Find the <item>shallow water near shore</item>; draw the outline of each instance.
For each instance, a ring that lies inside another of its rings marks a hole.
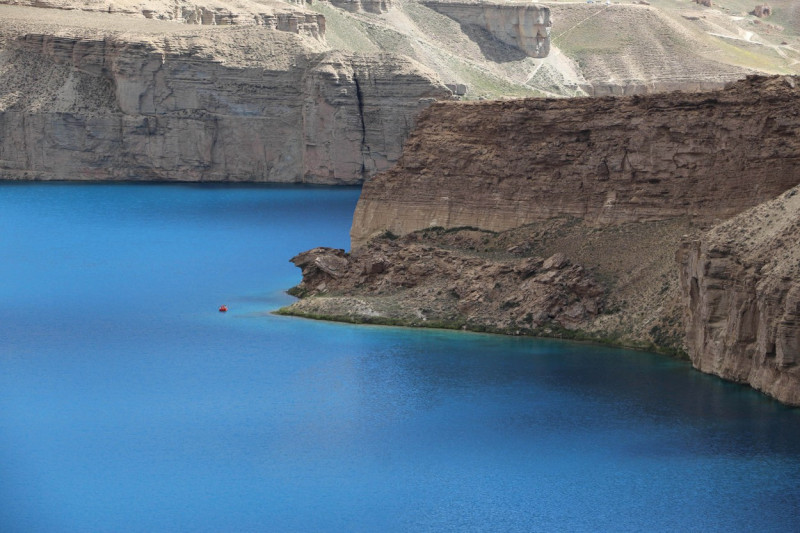
[[[300,280],[299,270],[287,262],[295,253],[320,245],[346,248],[357,189],[248,186],[0,183],[0,496],[0,531],[8,531],[796,531],[800,520],[800,414],[748,389],[694,372],[687,364],[661,356],[585,344],[443,331],[344,325],[277,316],[267,313],[293,300],[282,292]]]

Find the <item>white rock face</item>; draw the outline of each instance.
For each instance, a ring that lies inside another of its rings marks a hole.
[[[198,38],[165,37],[161,42],[111,37],[94,38],[29,34],[8,43],[0,56],[0,71],[6,79],[0,90],[0,179],[92,179],[359,183],[398,159],[402,143],[419,110],[436,98],[447,98],[451,93],[423,67],[397,55],[363,56],[333,52],[314,53],[301,49],[299,37],[280,32],[269,32],[272,39],[259,42],[261,54],[271,46],[285,45],[278,61],[228,61],[209,52],[208,43]],[[302,53],[284,53],[293,46]],[[40,65],[33,73],[28,65]]]

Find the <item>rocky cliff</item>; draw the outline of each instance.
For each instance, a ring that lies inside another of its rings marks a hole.
[[[473,35],[477,32],[485,31],[501,42],[524,52],[530,57],[539,58],[547,57],[550,50],[550,11],[548,7],[520,3],[494,4],[458,2],[426,1],[425,5],[459,22],[465,29],[465,33]]]
[[[262,26],[266,29],[285,31],[322,38],[325,32],[325,20],[323,16],[303,9],[303,1],[297,1],[294,5],[277,0],[263,0],[257,1],[241,0],[231,3],[221,0],[209,0],[201,3],[184,0],[174,0],[170,2],[152,1],[133,2],[121,0],[3,0],[0,4],[20,5],[46,9],[79,10],[83,12],[133,16],[195,25],[249,25]]]
[[[783,192],[800,181],[800,88],[795,77],[750,78],[724,90],[705,93],[681,93],[613,98],[557,100],[532,99],[502,102],[438,103],[423,112],[398,165],[366,184],[355,212],[351,236],[353,248],[361,246],[372,236],[387,231],[400,235],[431,226],[453,227],[468,226],[498,231],[557,216],[574,216],[598,225],[686,216],[705,221],[722,220]]]
[[[556,3],[543,7],[517,3],[456,1],[316,0],[0,0],[0,177],[8,179],[156,179],[277,181],[356,184],[395,162],[417,113],[435,98],[451,98],[446,86],[468,99],[550,95],[625,94],[676,88],[699,90],[737,79],[749,72],[796,72],[800,63],[799,38],[777,3],[773,19],[788,29],[777,31],[714,8],[695,14],[696,8],[667,0],[652,0],[652,6]]]
[[[688,352],[695,367],[733,381],[748,384],[788,404],[800,405],[800,187],[795,187],[778,198],[747,211],[715,228],[697,239],[685,242],[678,255],[686,316]]]
[[[362,322],[395,323],[599,340],[690,356],[696,368],[757,388],[789,404],[800,405],[800,185],[800,90],[794,77],[749,78],[723,91],[612,99],[435,105],[425,112],[398,165],[365,184],[354,219],[352,252],[316,249],[293,259],[304,271],[297,293],[307,297],[281,312]]]
[[[388,168],[399,156],[402,142],[419,110],[436,98],[448,98],[451,92],[437,82],[435,76],[420,65],[400,56],[351,54],[325,51],[311,40],[286,32],[234,27],[160,35],[122,35],[98,30],[94,32],[26,33],[7,40],[0,56],[0,73],[5,81],[0,88],[0,179],[124,179],[358,183],[376,171]]]

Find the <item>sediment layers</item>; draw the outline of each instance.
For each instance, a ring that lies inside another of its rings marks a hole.
[[[352,247],[361,246],[372,236],[388,230],[399,235],[430,226],[454,227],[467,226],[499,231],[558,216],[574,216],[598,225],[686,216],[707,221],[721,220],[769,199],[800,182],[800,88],[795,77],[748,78],[723,90],[704,93],[674,93],[614,98],[556,100],[534,99],[500,102],[441,102],[423,112],[397,166],[366,183],[358,204],[351,233]]]
[[[305,9],[303,0],[295,2],[284,2],[276,0],[262,0],[258,1],[240,0],[231,4],[223,0],[212,0],[200,3],[182,0],[137,2],[102,0],[0,0],[0,4],[9,4],[19,6],[28,6],[44,9],[75,10],[98,14],[131,16],[175,22],[193,25],[231,25],[260,26],[268,30],[275,30],[307,35],[319,39],[324,38],[325,30],[325,20],[323,16]]]
[[[741,383],[745,383],[791,405],[800,405],[800,187],[796,187],[777,198],[732,218],[696,239],[685,242],[678,255],[687,326],[687,344],[695,368]]]
[[[257,28],[231,28],[210,33],[153,37],[28,34],[7,42],[0,55],[0,70],[5,80],[0,92],[0,179],[62,179],[309,182],[314,183],[359,183],[373,173],[387,168],[399,157],[402,143],[419,110],[436,98],[449,98],[450,92],[424,67],[406,58],[386,54],[368,56],[316,50],[308,40],[285,32],[265,32]]]

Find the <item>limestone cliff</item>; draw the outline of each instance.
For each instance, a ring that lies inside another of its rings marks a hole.
[[[330,0],[331,4],[346,10],[350,12],[357,13],[362,11],[377,14],[386,13],[392,6],[392,0]]]
[[[137,2],[102,0],[1,0],[0,4],[22,5],[48,9],[79,10],[83,12],[135,16],[195,25],[229,25],[262,26],[266,29],[276,30],[308,35],[318,39],[323,38],[325,33],[325,20],[323,16],[304,9],[302,0],[293,5],[277,0],[238,0],[234,3],[223,0],[209,0],[201,2],[195,2],[184,0],[173,0],[169,2],[154,0]]]
[[[347,54],[316,49],[307,39],[286,33],[245,27],[173,34],[155,37],[122,35],[101,31],[87,37],[85,30],[75,34],[27,33],[7,41],[0,55],[0,73],[5,81],[0,88],[0,179],[123,179],[359,183],[376,171],[386,169],[399,157],[402,142],[419,110],[436,98],[447,98],[451,93],[424,67],[400,56]]]
[[[459,2],[426,1],[425,5],[457,21],[466,28],[468,34],[478,31],[486,31],[501,42],[525,52],[529,57],[540,58],[547,57],[550,50],[550,11],[547,7],[524,3],[494,4]]]
[[[430,226],[454,227],[467,226],[498,231],[557,216],[573,216],[598,224],[665,219],[684,215],[707,221],[722,220],[770,198],[800,182],[800,88],[794,77],[750,78],[721,91],[591,99],[437,103],[424,111],[398,165],[365,185],[356,210],[351,233],[352,247],[362,246],[371,236],[387,231],[400,235]]]
[[[681,266],[681,283],[686,312],[688,352],[695,367],[733,381],[748,384],[788,404],[800,405],[800,187],[795,187],[778,198],[750,210],[716,227],[698,239],[685,242],[678,255]]]

